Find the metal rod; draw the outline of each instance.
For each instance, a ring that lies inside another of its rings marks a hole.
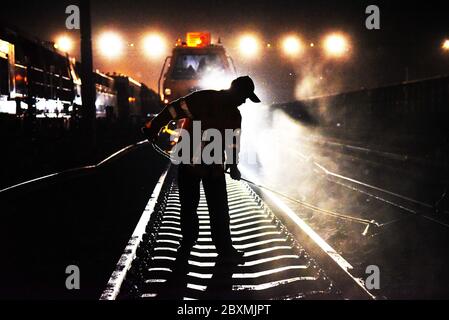
[[[339,218],[359,223],[366,225],[373,225],[379,228],[380,224],[374,220],[369,220],[346,215],[329,210],[320,208],[306,202],[299,200],[277,191],[271,188],[261,185],[249,180],[244,178],[239,179],[243,181],[262,189],[269,191],[278,195],[282,197],[314,211],[333,216]],[[172,161],[172,160],[169,154],[154,143],[152,145],[156,152],[157,152],[166,158]],[[230,174],[229,172],[225,171],[225,174]]]

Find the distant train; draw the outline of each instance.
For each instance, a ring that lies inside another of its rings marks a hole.
[[[53,44],[28,37],[10,28],[0,26],[0,113],[16,115],[32,111],[36,117],[44,117],[48,118],[78,116],[82,107],[81,92],[80,63],[74,59],[54,48]],[[135,122],[145,119],[148,115],[159,112],[162,107],[158,94],[144,85],[128,76],[114,73],[110,74],[104,74],[98,71],[93,72],[96,91],[96,110],[97,118],[110,118],[119,121],[127,120]]]

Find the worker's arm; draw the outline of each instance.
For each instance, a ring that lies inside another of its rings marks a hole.
[[[237,166],[239,161],[240,143],[241,128],[236,128],[233,132],[232,136],[228,134],[229,136],[230,137],[225,137],[226,149],[225,148],[226,154],[226,161],[228,165],[233,165]]]
[[[191,118],[192,116],[190,112],[184,99],[182,97],[181,99],[174,101],[166,106],[160,113],[142,128],[142,131],[150,142],[154,142],[156,140],[160,130],[171,121],[186,118]]]
[[[236,180],[240,180],[241,176],[240,172],[238,168],[240,147],[241,127],[241,117],[239,113],[236,122],[236,128],[233,130],[233,134],[226,137],[225,138],[226,147],[225,145],[226,159],[226,168],[229,168],[231,177]]]

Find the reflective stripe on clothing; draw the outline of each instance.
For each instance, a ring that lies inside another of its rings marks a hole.
[[[168,110],[173,119],[176,119],[177,115],[177,113],[175,109],[172,105],[169,105],[168,108]]]
[[[193,116],[188,107],[187,102],[183,99],[181,100],[180,101],[180,106],[182,110],[183,110],[187,117],[193,119]]]

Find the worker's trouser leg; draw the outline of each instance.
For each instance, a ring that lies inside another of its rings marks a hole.
[[[230,232],[230,220],[228,202],[225,175],[223,169],[220,167],[212,167],[205,175],[202,180],[209,211],[211,231],[212,239],[219,254],[225,254],[233,250]]]
[[[182,237],[180,250],[182,254],[187,254],[190,250],[197,240],[199,232],[199,222],[197,213],[197,209],[200,198],[200,185],[201,177],[193,171],[190,167],[180,164],[178,172],[178,184],[181,206],[181,229]]]

